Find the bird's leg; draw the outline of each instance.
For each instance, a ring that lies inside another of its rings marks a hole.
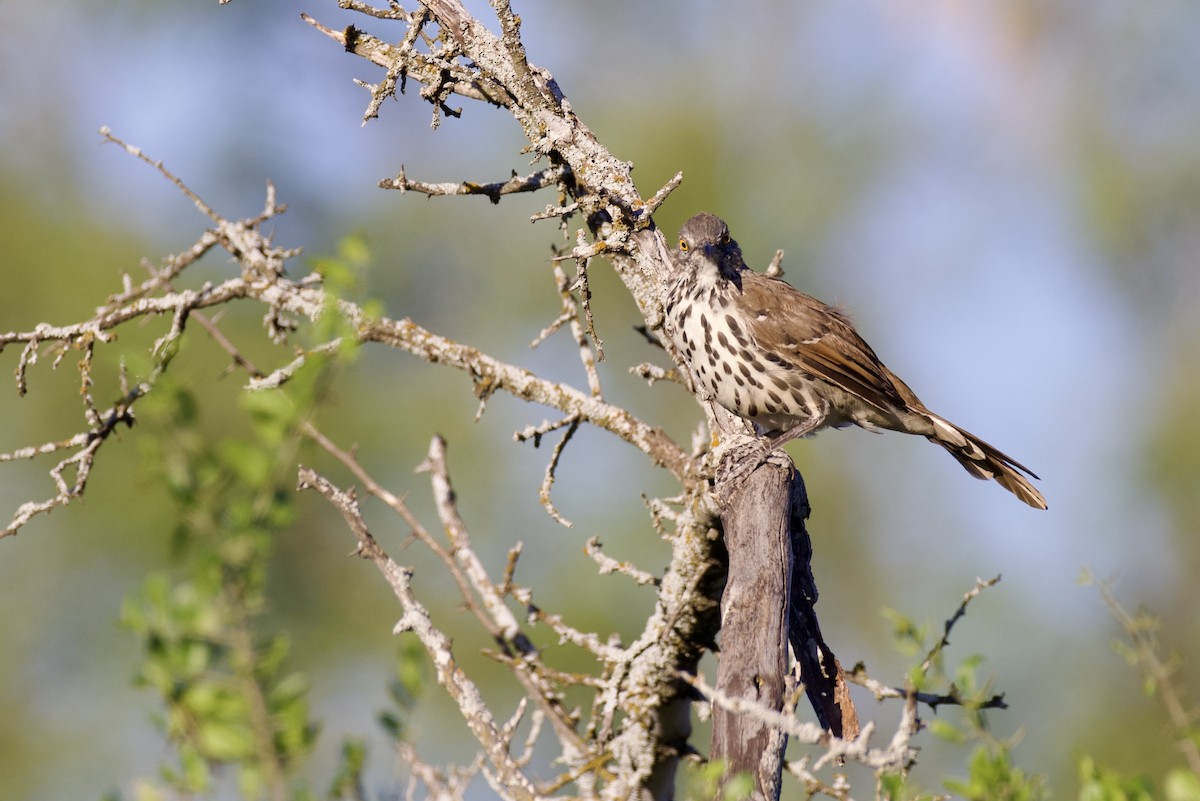
[[[718,474],[718,494],[723,501],[729,499],[745,482],[753,472],[770,460],[773,453],[783,445],[792,440],[806,435],[817,429],[823,420],[823,416],[815,416],[794,427],[771,438],[759,437],[740,446],[736,446],[723,456]],[[783,455],[781,465],[786,467],[787,455]]]
[[[793,440],[807,435],[816,430],[823,421],[824,415],[810,417],[798,425],[765,441],[766,454]]]
[[[763,438],[745,439],[732,446],[720,457],[715,478],[714,491],[721,506],[725,507],[732,498],[747,482],[752,474],[761,466],[769,461],[785,469],[788,467],[786,454],[779,454],[780,459],[772,459],[774,452],[770,450],[763,451]]]
[[[739,475],[744,470],[745,474],[741,476],[742,480],[769,460],[773,452],[794,439],[802,437],[818,429],[824,417],[813,417],[800,424],[771,438],[759,438],[755,444],[760,449],[756,458],[751,457],[742,462],[737,471]]]

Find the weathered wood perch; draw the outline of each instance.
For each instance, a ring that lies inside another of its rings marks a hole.
[[[805,524],[810,509],[802,476],[781,450],[730,491],[720,518],[728,555],[728,576],[721,604],[721,628],[717,691],[724,696],[749,700],[759,707],[781,713],[788,695],[788,644],[796,655],[801,680],[822,727],[834,737],[853,739],[858,733],[857,718],[839,662],[822,638],[815,610],[817,592],[811,568],[812,548]],[[716,705],[713,715],[712,759],[724,762],[727,776],[749,772],[753,777],[758,798],[778,799],[786,737],[761,716]],[[735,464],[718,474],[736,474]]]

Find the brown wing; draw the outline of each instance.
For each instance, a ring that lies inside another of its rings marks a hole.
[[[750,271],[745,271],[740,274],[744,302],[748,310],[750,334],[761,348],[784,358],[795,368],[812,374],[884,410],[921,405],[910,389],[905,397],[892,380],[892,375],[880,361],[872,349],[858,334],[842,312],[795,289],[785,282]]]

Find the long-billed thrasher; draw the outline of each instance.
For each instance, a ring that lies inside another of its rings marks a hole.
[[[768,450],[826,427],[844,427],[852,423],[870,431],[885,429],[920,435],[945,448],[974,478],[993,479],[1031,507],[1047,509],[1045,499],[1024,476],[1037,477],[1032,471],[977,437],[927,409],[907,385],[892,373],[858,334],[842,311],[800,292],[783,281],[751,271],[722,219],[704,212],[688,220],[680,231],[678,251],[673,252],[676,275],[665,300],[666,330],[701,394],[733,413],[758,425],[769,438]]]

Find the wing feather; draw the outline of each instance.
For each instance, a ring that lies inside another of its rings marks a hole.
[[[910,406],[908,396],[920,406],[919,401],[905,385],[903,393],[893,382],[891,374],[841,311],[799,291],[783,281],[746,270],[740,276],[744,301],[750,310],[749,333],[758,346],[785,359],[791,367],[816,376],[884,411]]]

